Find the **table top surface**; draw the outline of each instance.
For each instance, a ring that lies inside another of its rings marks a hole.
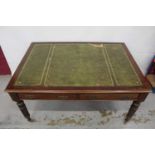
[[[32,43],[26,54],[14,75],[10,83],[11,87],[18,88],[26,88],[31,87],[46,88],[75,87],[102,87],[109,88],[116,87],[142,87],[144,84],[144,78],[137,65],[130,54],[124,43],[69,43],[63,43]]]

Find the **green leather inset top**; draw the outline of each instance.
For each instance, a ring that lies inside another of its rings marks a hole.
[[[35,43],[26,61],[21,70],[15,83],[16,86],[43,86],[47,87],[50,86],[138,86],[142,85],[142,84],[135,70],[128,57],[122,44],[108,44],[76,43],[44,43]]]

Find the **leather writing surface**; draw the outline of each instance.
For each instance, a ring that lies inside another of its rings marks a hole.
[[[91,43],[48,43],[36,43],[33,47],[15,82],[15,86],[46,86],[44,87],[53,86],[138,86],[142,85],[142,84],[133,66],[128,57],[122,44],[112,44],[98,43],[99,44]]]

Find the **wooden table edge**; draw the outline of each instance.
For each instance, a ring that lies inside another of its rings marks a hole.
[[[15,72],[9,82],[6,88],[7,92],[12,91],[14,89],[16,92],[16,86],[14,86],[15,81],[18,76],[20,71],[24,64],[34,44],[39,43],[101,43],[105,44],[103,43],[112,44],[121,44],[123,45],[128,56],[136,71],[137,72],[140,79],[142,83],[142,89],[150,89],[150,85],[146,78],[144,76],[137,64],[132,56],[125,43],[123,42],[32,42],[29,47],[27,51],[19,64]],[[41,90],[45,91],[44,90],[43,87]],[[24,89],[28,89],[30,88],[26,88]],[[131,90],[133,89],[131,88],[130,88]],[[32,87],[31,89],[33,89]],[[134,90],[134,87],[133,88]]]

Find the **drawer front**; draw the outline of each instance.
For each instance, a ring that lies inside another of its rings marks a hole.
[[[136,100],[138,98],[138,94],[122,94],[116,93],[118,94],[80,94],[80,100]]]
[[[126,94],[128,93],[124,94],[118,94],[120,93],[115,94],[111,93],[113,94],[49,94],[37,93],[31,94],[33,93],[20,93],[19,95],[20,99],[33,99],[31,100],[35,99],[56,100],[134,100],[138,99],[138,94],[130,94],[132,93]]]
[[[49,99],[54,100],[78,100],[78,95],[76,94],[47,94],[33,93],[35,94],[27,93],[20,93],[19,96],[21,99],[42,99],[49,100],[47,99],[51,100]]]

